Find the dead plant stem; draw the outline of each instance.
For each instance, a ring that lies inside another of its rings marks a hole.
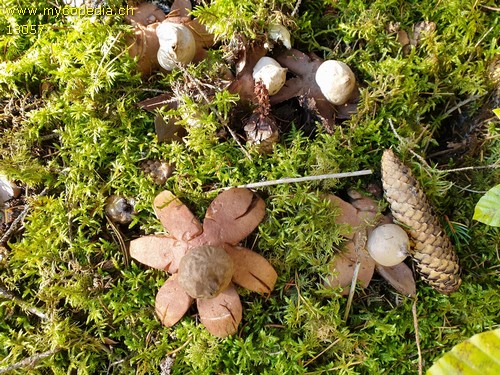
[[[239,140],[237,136],[227,123],[227,122],[217,109],[211,103],[209,99],[206,94],[200,86],[198,80],[189,73],[187,69],[179,65],[179,67],[182,71],[194,84],[206,103],[217,117],[220,123],[227,128],[232,137],[240,148],[246,157],[251,161],[254,161],[249,153],[243,146]]]
[[[31,206],[27,205],[26,206],[16,219],[13,221],[9,228],[4,234],[0,240],[0,245],[4,244],[9,240],[12,235],[20,226],[29,212],[30,207]],[[46,194],[47,190],[48,189],[44,189],[38,196],[42,196]]]
[[[331,174],[326,174],[313,176],[309,176],[293,178],[284,178],[276,180],[265,181],[246,184],[238,186],[240,188],[256,188],[276,185],[283,184],[299,182],[321,180],[326,179],[337,178],[352,177],[372,174],[372,170],[360,170],[362,171],[348,172],[339,173]]]
[[[317,359],[334,346],[340,341],[340,338],[333,342],[326,348],[318,354],[311,359],[306,362],[303,366],[306,367]]]
[[[419,330],[417,312],[416,306],[417,302],[417,297],[415,296],[412,307],[412,312],[414,325],[415,333],[415,339],[417,347],[418,355],[418,367],[419,375],[423,375],[423,362],[421,349],[420,345]]]
[[[493,165],[479,166],[474,166],[458,168],[452,169],[438,170],[438,172],[443,173],[454,172],[458,172],[471,170],[488,169],[495,169],[500,168],[500,164],[491,164]]]
[[[349,293],[345,311],[344,316],[344,321],[347,321],[352,303],[354,295],[356,284],[361,263],[358,260],[355,265]]]
[[[36,365],[40,361],[57,353],[62,349],[57,348],[55,349],[49,350],[45,352],[39,353],[24,359],[11,365],[0,368],[0,374],[2,374],[19,369],[23,368],[24,369],[30,368]]]
[[[30,304],[21,299],[17,297],[7,289],[4,285],[0,284],[0,298],[4,298],[10,300],[20,307],[20,308],[33,314],[44,320],[48,320],[48,316],[43,312],[39,309],[30,305]]]

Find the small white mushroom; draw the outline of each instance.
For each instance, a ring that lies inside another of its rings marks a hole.
[[[281,42],[287,49],[291,49],[291,38],[290,33],[283,25],[279,24],[271,24],[269,28],[268,33],[270,39],[276,42],[281,41]]]
[[[402,228],[395,224],[384,224],[374,229],[368,237],[367,245],[367,249],[373,259],[379,264],[387,267],[391,267],[401,263],[408,256],[409,246],[409,239],[407,233]]]
[[[255,66],[253,70],[253,77],[256,82],[261,80],[266,87],[268,91],[270,96],[276,94],[283,86],[286,80],[286,75],[287,69],[282,67],[277,61],[272,58],[264,56],[260,59]]]
[[[316,82],[320,88],[321,91],[328,101],[335,105],[343,105],[348,101],[355,87],[356,81],[354,74],[350,68],[345,63],[334,60],[329,60],[322,63],[317,70],[315,77]]]
[[[160,45],[157,56],[161,66],[168,71],[170,71],[174,69],[177,63],[184,64],[190,63],[194,58],[196,51],[196,46],[194,37],[189,28],[183,25],[169,22],[164,22],[157,27],[156,31]]]

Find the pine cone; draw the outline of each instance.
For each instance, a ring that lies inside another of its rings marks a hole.
[[[152,159],[141,162],[140,167],[144,172],[152,178],[154,183],[160,185],[165,184],[166,180],[172,175],[174,168],[172,165],[165,161],[161,160],[155,160]]]
[[[450,240],[443,230],[438,219],[433,213],[432,207],[420,186],[414,177],[410,169],[401,162],[394,154],[392,150],[385,150],[382,159],[382,180],[386,198],[390,204],[392,213],[395,219],[408,227],[408,231],[415,244],[412,250],[412,256],[422,277],[434,288],[444,294],[449,294],[457,290],[461,283],[458,259],[454,251]]]

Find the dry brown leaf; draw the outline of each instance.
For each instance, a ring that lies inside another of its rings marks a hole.
[[[360,262],[360,266],[357,278],[361,287],[366,288],[371,280],[372,279],[375,267],[375,262],[364,249],[361,249],[356,252],[356,246],[353,241],[349,241],[344,245],[347,251],[336,256],[331,264],[332,275],[327,276],[325,283],[325,285],[333,288],[338,287],[343,287],[342,295],[348,295],[350,291],[350,287],[354,273],[355,266],[358,261]]]
[[[234,285],[230,284],[230,286],[216,297],[211,299],[197,299],[197,304],[200,320],[210,333],[218,337],[226,337],[235,333],[242,318],[242,307],[241,302]]]
[[[177,281],[177,275],[172,275],[163,285],[157,293],[155,304],[155,312],[164,326],[171,327],[181,319],[190,307],[194,300],[188,295]]]
[[[265,258],[248,248],[240,247],[225,246],[225,250],[230,256],[233,261],[234,267],[234,274],[232,280],[235,283],[245,288],[259,293],[268,294],[273,290],[277,279],[277,273],[271,265]]]
[[[185,254],[187,250],[187,246],[184,242],[176,240],[175,238],[163,235],[150,235],[138,238],[130,242],[130,255],[137,261],[150,267],[173,273],[177,272],[180,260]]]
[[[170,143],[174,141],[181,142],[183,137],[188,134],[185,128],[179,125],[175,125],[178,119],[174,117],[169,118],[168,122],[164,120],[163,115],[157,114],[154,121],[156,134],[157,134],[158,142]]]
[[[400,293],[407,296],[415,296],[416,292],[416,286],[412,271],[405,263],[401,263],[397,265],[390,267],[383,266],[379,264],[376,264],[376,269],[379,274],[387,281]]]
[[[202,225],[198,220],[191,212],[174,194],[167,190],[165,190],[156,196],[153,203],[153,207],[156,215],[161,222],[165,229],[167,229],[172,236],[179,240],[188,241],[195,237],[200,235],[203,231]]]
[[[262,220],[265,215],[265,205],[264,201],[250,190],[238,188],[232,188],[221,193],[214,199],[208,208],[205,217],[203,225],[203,229],[208,239],[213,239],[217,238],[219,242],[231,244],[236,244],[250,234]]]

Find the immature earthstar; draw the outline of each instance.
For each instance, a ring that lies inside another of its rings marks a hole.
[[[153,208],[158,218],[169,234],[149,235],[130,241],[130,253],[133,258],[148,266],[169,272],[171,276],[160,289],[156,297],[155,307],[156,313],[164,325],[170,327],[177,323],[184,315],[195,299],[202,324],[215,336],[224,337],[235,333],[242,318],[242,305],[234,284],[259,293],[268,294],[273,290],[278,275],[269,262],[260,255],[237,244],[253,231],[265,215],[265,202],[248,189],[233,188],[220,194],[208,207],[203,225],[178,198],[169,191],[163,191],[154,199]]]

